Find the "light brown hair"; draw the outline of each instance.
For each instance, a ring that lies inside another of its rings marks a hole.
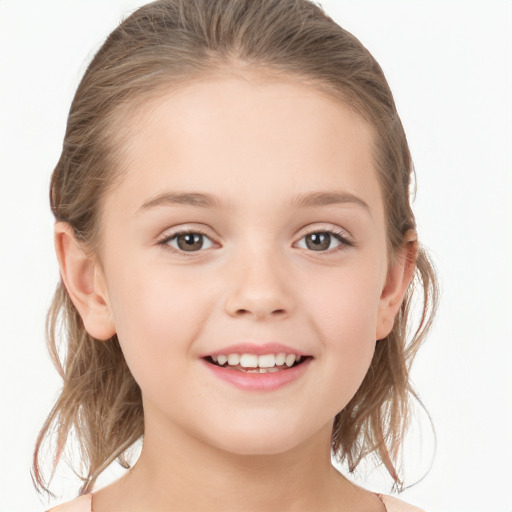
[[[259,70],[272,76],[291,76],[307,82],[348,104],[373,127],[375,134],[375,164],[384,199],[390,255],[403,245],[405,233],[416,226],[410,203],[412,163],[406,137],[390,90],[380,66],[357,39],[334,22],[320,7],[307,0],[160,0],[140,8],[114,30],[92,60],[78,88],[70,109],[62,153],[51,179],[50,204],[56,219],[71,224],[78,240],[91,251],[97,246],[100,226],[99,204],[122,174],[122,156],[119,151],[134,108],[168,88],[223,70]],[[144,434],[141,393],[126,364],[116,336],[105,342],[94,339],[87,332],[61,281],[48,314],[47,333],[49,352],[63,380],[63,388],[39,435],[35,449],[33,473],[36,486],[49,492],[49,483],[41,472],[41,444],[56,434],[54,471],[71,433],[79,442],[84,470],[81,493],[89,492],[100,473],[116,458],[127,468],[126,450]],[[402,484],[398,469],[398,454],[410,416],[411,397],[417,397],[409,381],[410,365],[431,323],[437,296],[435,273],[424,249],[419,245],[415,274],[389,336],[378,341],[370,369],[353,399],[333,420],[332,451],[352,472],[366,455],[373,454],[385,465],[397,485]],[[413,292],[420,294],[421,306],[417,326],[410,326]],[[59,329],[64,332],[59,344]]]

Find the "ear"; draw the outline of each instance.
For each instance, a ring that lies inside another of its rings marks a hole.
[[[91,336],[97,339],[104,340],[111,338],[115,333],[115,328],[112,320],[105,280],[103,272],[95,257],[86,253],[84,249],[76,239],[73,228],[67,223],[57,222],[54,229],[54,242],[63,282],[74,305],[80,314],[86,330]]]
[[[391,266],[388,270],[387,279],[380,298],[378,313],[376,336],[377,341],[389,335],[393,327],[396,316],[400,308],[408,287],[413,277],[416,266],[416,261],[418,250],[417,234],[415,230],[410,230],[405,234],[403,245],[397,252]]]

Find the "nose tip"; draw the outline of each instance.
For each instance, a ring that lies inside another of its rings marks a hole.
[[[290,306],[282,295],[274,294],[257,294],[255,293],[249,294],[247,288],[243,291],[241,290],[237,293],[230,296],[226,302],[226,310],[230,316],[236,317],[251,316],[257,319],[263,319],[267,317],[272,318],[280,318],[286,316],[290,311]]]
[[[256,319],[273,318],[277,319],[287,317],[292,310],[293,302],[291,291],[287,285],[287,281],[281,268],[276,265],[264,265],[260,262],[257,267],[253,266],[236,274],[231,279],[233,285],[230,289],[225,304],[226,313],[234,317],[252,317]]]

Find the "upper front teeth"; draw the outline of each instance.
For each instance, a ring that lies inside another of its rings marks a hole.
[[[286,364],[286,366],[291,367],[296,362],[298,362],[302,359],[300,355],[282,353],[274,354],[267,354],[259,355],[246,353],[242,354],[233,353],[228,355],[220,354],[216,356],[212,356],[212,359],[220,365],[223,365],[227,363],[232,366],[240,365],[241,367],[248,368],[271,368],[275,366],[280,366]]]

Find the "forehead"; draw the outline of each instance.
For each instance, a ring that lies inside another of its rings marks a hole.
[[[373,147],[373,129],[356,112],[341,101],[313,86],[292,78],[266,79],[260,76],[220,75],[166,90],[140,106],[128,118],[128,125],[120,153],[124,170],[121,184],[139,192],[136,196],[148,198],[171,189],[180,190],[209,191],[233,205],[239,200],[245,205],[296,195],[307,190],[340,189],[350,194],[363,195],[363,200],[380,209],[380,193],[374,168]]]

